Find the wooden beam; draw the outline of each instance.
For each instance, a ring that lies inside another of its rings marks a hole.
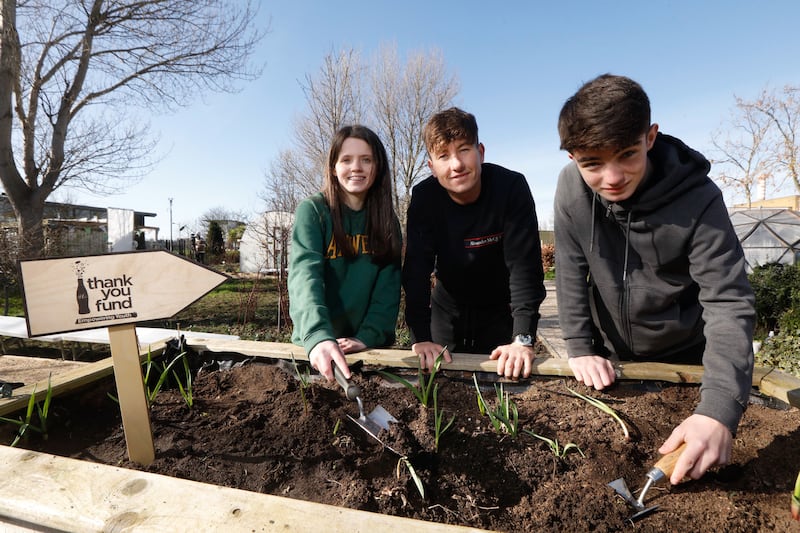
[[[79,367],[54,375],[49,379],[53,397],[79,389],[102,378],[113,374],[113,367],[112,358],[110,357],[91,363],[86,363]],[[12,397],[0,399],[0,416],[22,409],[27,407],[30,395],[35,393],[36,400],[40,401],[46,396],[48,387],[48,378],[36,382],[14,390]],[[169,338],[149,345],[141,349],[139,358],[142,362],[150,350],[151,355],[157,355],[163,352]]]
[[[426,533],[476,532],[480,530],[397,517],[246,491],[19,449],[0,445],[0,530],[3,523],[43,530],[94,532],[121,531],[211,531],[246,532],[281,531],[322,531],[336,533],[371,532],[406,533],[410,531]]]
[[[236,353],[248,356],[285,359],[308,360],[303,348],[292,344],[222,339],[187,339],[186,345],[196,351],[203,351]],[[700,365],[682,365],[662,363],[619,362],[615,364],[618,379],[663,381],[674,383],[701,384],[704,368]],[[796,407],[800,407],[800,379],[772,368],[756,367],[753,374],[753,386],[759,388],[762,393],[772,396]],[[365,365],[416,369],[419,365],[418,358],[406,349],[374,349],[346,355],[349,365],[361,360]],[[446,370],[496,372],[496,361],[491,360],[483,354],[453,353],[453,363],[446,363],[442,368]],[[553,357],[535,358],[532,374],[536,376],[574,376],[566,359]]]
[[[776,370],[772,370],[765,374],[758,385],[761,392],[767,395],[783,401],[795,407],[800,408],[800,379],[792,375]]]

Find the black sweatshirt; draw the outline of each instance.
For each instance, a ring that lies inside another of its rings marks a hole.
[[[538,225],[533,199],[524,175],[490,163],[483,163],[481,173],[481,193],[473,204],[461,205],[453,201],[433,175],[414,187],[407,217],[407,246],[403,270],[403,283],[406,301],[405,319],[411,331],[412,342],[431,341],[431,272],[436,276],[435,298],[452,305],[479,310],[495,307],[510,306],[514,334],[528,333],[535,337],[539,316],[539,307],[545,296]]]

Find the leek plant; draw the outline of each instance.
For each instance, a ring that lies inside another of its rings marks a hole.
[[[451,416],[450,420],[444,423],[444,409],[439,410],[438,405],[438,394],[439,384],[436,384],[433,391],[434,417],[434,422],[435,432],[434,437],[435,451],[439,451],[439,444],[441,436],[451,427],[455,419],[455,415]]]
[[[792,495],[791,506],[791,511],[792,517],[796,520],[800,521],[800,473],[798,473],[797,479],[795,483],[794,491]]]
[[[418,369],[418,385],[415,385],[402,377],[385,371],[379,370],[378,372],[385,377],[394,381],[400,383],[412,392],[423,406],[427,408],[431,402],[435,375],[439,370],[444,359],[444,354],[445,346],[434,362],[434,366],[429,373],[425,373],[420,365]]]
[[[304,371],[301,372],[300,368],[292,352],[290,353],[294,370],[300,384],[300,391],[305,413],[307,416],[309,409],[308,400],[306,396],[306,390],[308,389],[310,381],[310,371],[308,367],[304,367]]]
[[[4,417],[0,417],[0,421],[11,423],[18,426],[17,434],[10,445],[13,448],[24,437],[29,429],[37,432],[41,434],[43,439],[47,439],[48,435],[48,430],[47,423],[52,397],[51,375],[48,379],[48,386],[45,397],[41,405],[35,400],[35,386],[29,398],[25,418],[17,420]],[[38,424],[34,424],[33,419],[34,412],[36,412],[38,419]]]
[[[190,368],[186,352],[182,352],[165,366],[160,364],[152,358],[150,350],[148,351],[146,359],[142,364],[144,368],[144,376],[143,376],[146,398],[149,406],[152,403],[171,374],[175,378],[180,394],[189,408],[193,408],[193,384],[191,368]],[[182,379],[173,368],[181,359],[183,363],[184,375]],[[158,378],[155,385],[151,387],[149,382],[151,373],[155,376],[158,372]],[[114,402],[119,403],[119,399],[110,393],[108,393],[109,398]]]
[[[423,500],[425,499],[425,492],[424,487],[420,478],[415,469],[410,461],[407,456],[401,456],[398,460],[396,471],[396,475],[399,480],[401,473],[401,466],[405,466],[414,481],[418,491],[420,495]]]
[[[623,431],[625,441],[629,441],[630,439],[629,431],[625,423],[616,411],[600,400],[596,398],[584,395],[568,387],[566,388],[574,395],[604,412],[608,414],[618,422]]]
[[[525,429],[523,431],[532,436],[545,442],[555,457],[562,460],[570,450],[577,450],[583,458],[585,455],[579,447],[574,443],[569,443],[562,447],[560,445],[557,439],[551,439],[535,433],[532,431]]]
[[[476,388],[478,405],[481,415],[488,416],[496,432],[501,433],[508,433],[512,438],[516,438],[519,429],[518,418],[518,409],[515,402],[510,399],[510,393],[504,391],[503,384],[495,385],[495,390],[497,398],[497,404],[494,409],[490,409],[481,392],[478,383],[476,374],[473,374],[473,380]]]

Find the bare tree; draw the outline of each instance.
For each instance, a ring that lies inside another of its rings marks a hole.
[[[331,53],[325,57],[322,68],[316,77],[307,76],[303,88],[309,110],[296,122],[294,146],[282,151],[266,175],[264,196],[269,210],[293,211],[301,199],[319,190],[330,140],[338,129],[344,125],[360,122],[375,129],[386,146],[390,162],[394,188],[395,206],[399,215],[403,218],[411,188],[427,172],[422,130],[430,115],[448,106],[459,90],[456,77],[447,74],[443,58],[438,51],[413,53],[402,65],[395,46],[383,46],[368,69],[362,66],[357,53],[352,50]],[[362,87],[370,87],[369,94],[362,94]]]
[[[330,141],[336,131],[345,125],[361,121],[364,114],[361,93],[363,70],[359,53],[352,49],[333,51],[325,56],[322,67],[316,76],[307,75],[301,85],[309,109],[294,122],[294,147],[282,151],[265,174],[265,197],[269,199],[268,210],[293,211],[299,201],[321,188],[324,169]]]
[[[785,176],[793,182],[795,192],[800,194],[800,144],[798,140],[800,133],[800,87],[785,86],[782,91],[772,91],[764,90],[758,99],[748,104],[751,109],[761,113],[768,118],[774,128],[775,140],[773,147],[773,152],[776,163]]]
[[[771,120],[740,98],[736,96],[736,105],[731,119],[723,125],[724,132],[716,131],[711,141],[717,155],[712,160],[717,170],[716,175],[722,186],[742,193],[748,206],[751,206],[755,187],[763,187],[765,191],[769,183],[773,181],[773,171],[775,164],[770,145],[771,141],[769,135],[771,128]]]
[[[448,75],[444,59],[439,51],[421,52],[412,53],[407,59],[404,67],[400,67],[396,46],[386,46],[380,50],[372,76],[372,108],[375,121],[379,125],[378,132],[387,147],[394,183],[395,209],[403,221],[413,185],[429,173],[426,164],[426,149],[422,135],[425,124],[431,115],[447,107],[459,91],[459,83],[455,76]]]
[[[25,2],[2,0],[0,47],[0,179],[17,216],[22,257],[37,257],[43,250],[42,218],[45,200],[56,189],[69,183],[104,193],[118,189],[127,179],[147,170],[154,141],[148,137],[148,128],[131,121],[125,111],[137,107],[171,109],[188,103],[191,97],[204,91],[233,91],[237,81],[254,79],[261,73],[247,64],[264,32],[253,28],[255,12],[250,0],[117,0],[29,0]]]
[[[271,163],[270,171],[265,174],[265,188],[260,197],[264,202],[268,211],[294,212],[300,200],[320,190],[321,186],[321,169],[324,164],[324,156],[320,154],[315,158],[301,156],[301,152],[289,149],[283,149],[279,154],[277,159]],[[323,157],[323,161],[318,161],[318,157]]]

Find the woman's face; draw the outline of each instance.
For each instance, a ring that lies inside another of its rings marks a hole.
[[[376,173],[375,162],[371,148],[366,141],[349,136],[343,143],[334,168],[335,174],[339,184],[342,200],[349,207],[354,210],[360,210],[363,206],[368,191],[374,182]]]

